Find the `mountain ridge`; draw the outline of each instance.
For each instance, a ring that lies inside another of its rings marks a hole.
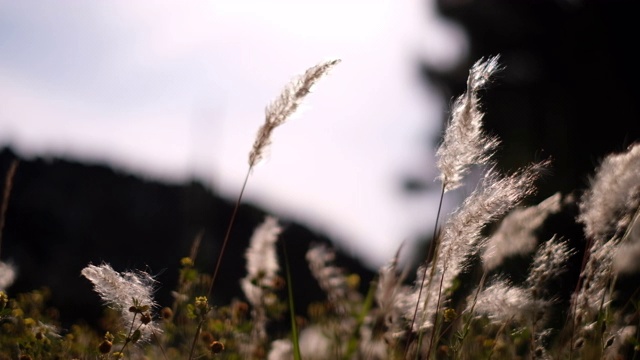
[[[102,310],[98,296],[92,292],[92,285],[80,275],[80,269],[89,264],[109,263],[117,271],[138,269],[149,271],[161,283],[156,298],[161,305],[169,306],[172,299],[170,292],[176,287],[180,258],[188,256],[194,239],[201,231],[203,235],[196,262],[196,268],[205,273],[212,273],[234,204],[196,180],[178,184],[169,184],[151,179],[145,179],[106,165],[88,164],[59,157],[39,157],[23,158],[7,146],[0,150],[0,167],[2,184],[12,162],[19,160],[8,202],[0,259],[15,264],[19,275],[8,293],[13,294],[45,287],[51,291],[51,306],[59,311],[62,324],[70,324],[80,320],[96,324]],[[365,267],[361,261],[344,253],[328,237],[301,224],[287,219],[280,219],[283,230],[280,240],[286,244],[292,270],[292,281],[298,295],[296,309],[306,312],[306,304],[323,298],[323,294],[312,277],[305,260],[305,252],[312,243],[325,243],[338,250],[336,264],[360,275],[362,288],[366,287],[373,277],[373,272]],[[242,298],[239,281],[245,274],[244,252],[255,228],[269,212],[251,204],[241,203],[214,289],[213,304],[226,304],[233,298]],[[282,263],[282,247],[278,247]]]

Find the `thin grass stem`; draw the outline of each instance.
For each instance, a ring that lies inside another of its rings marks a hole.
[[[295,310],[293,298],[293,289],[291,275],[291,271],[285,244],[283,240],[282,244],[284,259],[287,287],[289,308],[291,327],[292,328],[291,332],[293,348],[293,355],[295,360],[302,360],[300,349],[298,333],[297,325],[295,315]]]
[[[476,290],[474,296],[471,307],[469,311],[469,316],[464,325],[462,332],[463,336],[460,340],[461,346],[464,341],[469,330],[473,319],[473,315],[479,294],[483,288],[487,276],[487,272],[483,270],[483,273]]]
[[[131,340],[132,332],[133,334],[133,329],[135,321],[137,314],[137,312],[135,312],[133,317],[129,331],[126,337],[125,341],[122,346],[119,352],[123,355],[124,355],[124,350]]]
[[[438,290],[438,295],[436,305],[434,324],[434,331],[432,331],[430,338],[429,346],[428,347],[427,354],[430,354],[436,337],[436,330],[439,325],[438,321],[439,317],[438,315],[440,310],[440,305],[442,297],[442,290],[444,283],[444,276],[441,276],[439,285]],[[445,263],[443,270],[443,274],[445,273],[447,268]]]
[[[504,321],[500,328],[498,330],[495,337],[494,338],[494,342],[492,347],[488,356],[488,360],[492,360],[491,359],[495,351],[496,346],[498,342],[498,338],[504,331],[508,323],[512,321],[513,317],[509,319]]]
[[[445,191],[445,186],[443,183],[441,190],[437,213],[435,221],[432,239],[425,263],[431,261],[432,265],[429,280],[430,285],[435,273],[438,251],[439,249],[439,237],[437,236],[438,230],[438,224],[442,208]],[[424,280],[426,277],[428,268],[425,266],[420,286],[413,316],[410,324],[404,353],[407,354],[411,340],[413,328],[415,324],[422,293],[424,288]]]
[[[579,278],[570,301],[570,307],[571,311],[569,311],[570,321],[569,358],[569,360],[573,360],[573,348],[575,336],[575,332],[577,325],[577,314],[576,303],[579,292],[583,285],[584,273],[589,256],[590,256],[591,248],[593,245],[593,239],[590,237],[587,241],[584,251],[580,269]]]
[[[229,240],[231,231],[244,193],[253,166],[249,166],[249,168],[244,179],[242,186],[237,199],[235,203],[234,207],[223,241],[218,257],[215,268],[210,283],[209,289],[207,293],[207,298],[211,299],[212,290],[219,271],[222,260],[227,244]]]
[[[201,319],[198,323],[194,337],[192,341],[192,342],[188,359],[190,360],[193,359],[193,354],[195,350],[195,347],[201,331],[203,325],[205,321],[205,319]]]
[[[152,334],[154,338],[155,338],[162,353],[164,358],[168,360],[168,357],[164,348],[164,347],[161,342],[159,337],[155,331],[155,330],[152,329]]]
[[[5,182],[3,194],[2,205],[0,211],[0,253],[1,255],[3,232],[10,195],[12,189],[13,183],[13,179],[20,160],[14,159],[11,163],[8,171],[5,178]]]

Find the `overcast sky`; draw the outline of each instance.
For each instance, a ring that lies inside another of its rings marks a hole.
[[[438,18],[428,0],[384,0],[156,1],[0,1],[0,145],[11,145],[22,156],[63,156],[69,159],[105,164],[153,179],[175,182],[195,177],[225,197],[235,200],[247,170],[248,151],[264,118],[264,107],[277,96],[291,78],[321,61],[337,58],[342,60],[305,100],[303,111],[275,131],[268,158],[252,172],[244,199],[278,216],[293,219],[335,239],[343,247],[374,267],[388,261],[402,242],[409,242],[432,227],[437,207],[436,196],[410,196],[402,191],[402,179],[409,174],[435,179],[430,138],[441,131],[440,122],[449,102],[418,78],[418,63],[422,60],[439,67],[454,66],[465,53],[465,38],[456,26]]]

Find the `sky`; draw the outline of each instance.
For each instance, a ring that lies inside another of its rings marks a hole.
[[[275,216],[297,221],[337,241],[336,245],[375,268],[389,261],[400,245],[416,241],[416,237],[432,229],[437,209],[437,194],[410,195],[401,189],[406,176],[435,179],[433,139],[439,132],[449,101],[418,77],[420,60],[441,69],[456,65],[467,51],[464,34],[456,25],[439,18],[429,0],[295,0],[91,1],[20,1],[0,0],[0,146],[11,146],[23,157],[60,157],[83,162],[105,164],[153,180],[177,183],[195,178],[224,197],[235,200],[248,169],[248,155],[255,136],[264,119],[264,109],[294,76],[323,61],[340,58],[341,62],[315,86],[293,118],[275,130],[268,156],[250,174],[243,202],[256,204]]]

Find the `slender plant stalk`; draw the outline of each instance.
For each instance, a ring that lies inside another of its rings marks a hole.
[[[204,235],[204,229],[201,229],[194,238],[190,251],[189,257],[191,260],[192,264],[195,264],[195,261],[200,244],[202,239]],[[185,283],[185,279],[184,272],[181,271],[178,282],[178,290],[182,295],[186,290]],[[172,312],[175,314],[177,311],[179,301],[177,296],[173,303],[172,308]]]
[[[14,159],[11,164],[5,178],[5,182],[3,194],[2,206],[0,210],[0,252],[2,248],[2,236],[6,217],[6,213],[8,206],[11,191],[13,183],[13,179],[18,165],[20,160]]]
[[[164,348],[164,347],[161,342],[159,337],[155,331],[155,330],[152,329],[152,334],[153,336],[156,340],[160,348],[163,355],[164,359],[168,360],[168,357]]]
[[[442,208],[445,189],[444,183],[441,189],[441,193],[437,213],[434,226],[434,230],[432,238],[432,242],[427,257],[426,262],[431,261],[431,270],[428,283],[430,284],[435,274],[436,264],[440,245],[439,238],[437,235],[438,231],[438,224]],[[417,316],[423,290],[428,268],[425,265],[422,280],[419,290],[415,308],[411,323],[409,327],[409,330],[405,347],[405,356],[408,352],[408,348],[411,342],[412,332]],[[422,335],[422,331],[419,331],[419,338]],[[429,297],[425,300],[428,301]],[[417,354],[419,354],[418,350]]]
[[[341,61],[336,59],[334,60],[323,62],[306,70],[304,74],[296,78],[288,84],[280,95],[270,104],[266,107],[265,121],[259,130],[249,155],[249,167],[244,180],[229,223],[218,258],[207,295],[207,298],[211,298],[212,289],[218,273],[222,259],[238,209],[250,175],[255,165],[262,159],[264,151],[270,144],[273,130],[284,123],[287,119],[295,113],[301,102],[309,93],[314,84],[334,66]]]
[[[292,329],[292,340],[294,352],[293,354],[295,360],[300,360],[302,359],[300,351],[298,332],[295,316],[295,310],[293,298],[293,289],[291,277],[291,271],[287,253],[286,246],[283,240],[283,248],[285,268],[286,278],[287,283],[288,299],[290,316],[290,320]]]
[[[249,166],[231,216],[216,263],[207,294],[207,299],[211,299],[214,284],[217,277],[227,244],[229,240],[232,228],[250,175],[255,165],[262,159],[265,148],[269,146],[273,130],[284,123],[289,117],[295,113],[301,102],[309,93],[314,84],[341,60],[334,60],[323,62],[306,70],[304,74],[296,78],[288,84],[280,95],[270,104],[266,107],[265,121],[259,130],[249,155],[248,162]],[[192,359],[196,342],[205,320],[203,317],[199,322],[189,356],[189,360]]]
[[[134,313],[134,314],[129,331],[126,337],[125,341],[122,346],[119,352],[123,355],[124,355],[124,350],[131,340],[132,332],[133,334],[133,329],[137,313]]]
[[[214,283],[220,268],[220,266],[226,246],[230,237],[231,230],[235,221],[236,215],[248,181],[249,176],[253,167],[254,166],[250,165],[245,177],[231,216],[222,245],[210,283],[208,292],[207,293],[207,299],[211,299],[212,292]],[[187,359],[192,360],[195,349],[196,343],[205,321],[203,317],[198,323],[190,351],[189,358]]]
[[[442,205],[444,193],[462,185],[462,181],[470,166],[485,164],[489,161],[498,143],[497,139],[486,135],[482,130],[482,119],[483,115],[478,106],[478,98],[477,94],[488,82],[492,74],[499,69],[498,63],[499,55],[485,61],[481,59],[472,66],[467,79],[467,91],[457,99],[453,106],[451,119],[445,131],[442,143],[436,153],[438,157],[437,166],[441,173],[442,190],[439,203],[438,213],[434,230],[434,241],[431,271],[427,285],[431,287],[433,279],[437,270],[439,253],[441,244],[436,237],[437,225]],[[426,278],[427,267],[425,267],[410,330],[412,331],[418,311],[421,296]],[[444,278],[441,278],[435,320],[432,333],[432,340],[437,329],[438,311],[442,290]],[[419,339],[421,339],[423,330],[419,330]],[[430,342],[428,354],[430,354],[432,341]],[[428,307],[429,296],[426,301]]]
[[[194,337],[192,342],[188,359],[190,360],[193,359],[193,355],[197,341],[197,339],[198,339],[203,325],[205,320],[203,319],[201,319],[198,323]]]
[[[249,176],[253,167],[254,166],[250,165],[245,177],[240,191],[237,199],[235,203],[233,211],[228,225],[222,245],[211,280],[208,292],[207,293],[207,298],[211,299],[212,290],[213,290],[214,283],[217,277],[225,250],[230,237],[230,235],[244,192],[245,191]]]
[[[444,264],[443,269],[443,276],[441,276],[439,285],[438,286],[438,294],[437,298],[435,314],[436,314],[434,321],[434,331],[432,331],[428,348],[427,353],[429,357],[436,337],[436,330],[439,325],[438,319],[439,319],[438,313],[439,315],[440,306],[442,295],[442,290],[444,283],[444,274],[447,270],[447,266],[448,265]]]
[[[460,339],[461,345],[465,339],[471,325],[471,322],[473,318],[473,314],[477,301],[480,292],[484,286],[485,280],[486,282],[487,272],[483,270],[483,273],[476,290],[471,307],[469,311],[470,316],[465,322],[462,333],[463,337]]]
[[[584,277],[583,274],[587,263],[591,254],[591,249],[593,245],[593,239],[590,237],[585,248],[582,261],[580,275],[578,282],[574,291],[574,295],[571,300],[570,305],[570,309],[573,309],[569,313],[571,317],[570,323],[571,329],[570,328],[569,355],[569,360],[573,359],[574,342],[577,323],[577,313],[575,308],[576,304],[574,302],[577,298],[577,294],[582,289]],[[622,242],[630,236],[631,229],[634,225],[636,221],[640,221],[640,208],[636,210],[636,211],[630,224],[625,231],[625,232],[618,242]],[[609,295],[612,296],[617,280],[617,276],[613,276],[609,286]],[[606,292],[600,301],[599,312],[600,313],[604,307]],[[607,314],[609,310],[608,304],[606,308]],[[598,322],[602,321],[599,317]],[[597,329],[601,329],[600,325]],[[609,241],[616,241],[613,239]]]
[[[356,326],[353,332],[354,336],[350,340],[347,349],[347,353],[344,358],[349,359],[353,358],[354,354],[358,348],[358,339],[357,335],[359,332],[364,322],[367,315],[370,311],[374,303],[375,293],[376,293],[377,281],[375,280],[371,282],[365,298],[364,299],[363,305],[357,317],[357,321]]]
[[[636,332],[636,337],[635,339],[636,343],[640,343],[640,332]],[[638,355],[639,351],[634,351],[633,358],[632,360],[636,360]],[[638,320],[638,328],[640,328],[640,317]],[[636,306],[636,312],[638,312],[638,308]]]
[[[575,336],[575,332],[577,325],[577,317],[576,306],[577,296],[583,285],[584,275],[584,271],[590,255],[593,244],[593,239],[590,237],[587,241],[584,251],[582,259],[578,281],[574,290],[573,295],[570,301],[570,307],[571,311],[569,312],[570,320],[570,328],[569,351],[569,360],[573,359],[574,342]]]
[[[495,350],[496,345],[498,341],[497,340],[504,330],[509,322],[514,318],[512,317],[511,319],[505,320],[501,326],[498,330],[494,339],[494,343],[491,349],[489,354],[488,359],[489,360],[491,359]]]

